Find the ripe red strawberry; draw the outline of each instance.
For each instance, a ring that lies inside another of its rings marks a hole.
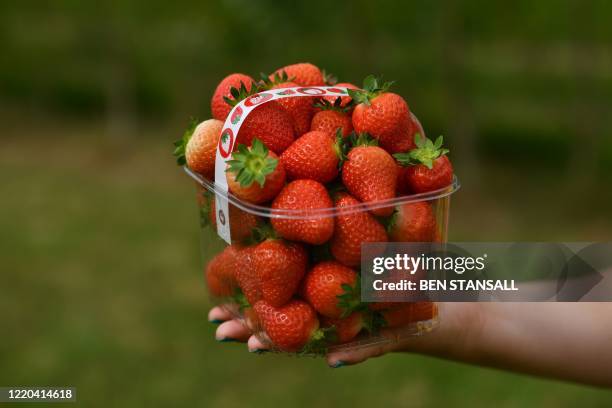
[[[230,245],[210,260],[205,269],[205,273],[208,289],[212,295],[222,297],[234,296],[238,287],[236,279],[236,271],[241,269],[242,255],[242,249],[234,245]]]
[[[226,177],[229,190],[237,197],[243,200],[258,204],[271,200],[280,192],[284,185],[286,177],[284,167],[276,155],[268,150],[258,139],[254,139],[251,148],[248,148],[244,145],[238,145],[238,150],[232,154],[232,160],[228,160],[228,168],[226,172]]]
[[[239,242],[247,240],[251,237],[253,229],[256,228],[259,222],[259,217],[241,209],[232,204],[228,204],[230,220],[230,233],[233,242]],[[216,229],[216,204],[213,196],[210,201],[209,220],[213,229]]]
[[[174,154],[177,158],[177,163],[181,165],[187,164],[190,169],[202,175],[208,179],[214,178],[214,173],[216,150],[223,124],[220,120],[212,119],[202,122],[195,127],[190,126],[181,139],[175,143],[175,149]]]
[[[385,135],[378,138],[380,146],[390,153],[396,153],[405,152],[415,148],[414,139],[414,135],[416,131],[409,119],[399,125],[397,131],[389,135]]]
[[[331,96],[323,96],[322,99],[324,99],[332,105],[336,103],[337,99],[340,98],[340,107],[345,108],[351,103],[352,99],[350,96],[341,96],[343,97],[335,96]],[[336,87],[341,87],[356,90],[360,88],[350,83],[338,83],[333,85]]]
[[[437,316],[437,307],[435,303],[425,301],[420,302],[405,303],[397,307],[379,312],[385,322],[384,326],[389,328],[400,327],[411,323],[433,319]]]
[[[334,230],[334,221],[332,217],[318,215],[316,211],[325,208],[331,208],[333,204],[324,186],[315,180],[300,179],[287,184],[272,203],[272,210],[300,210],[300,218],[271,218],[272,226],[279,235],[287,239],[318,245],[323,244],[331,238]]]
[[[412,147],[410,108],[402,97],[394,93],[388,92],[391,83],[380,84],[378,79],[369,75],[364,81],[363,90],[350,90],[349,94],[357,104],[354,109],[352,116],[352,121],[355,131],[359,133],[365,132],[379,140],[381,146],[392,153],[404,151]]]
[[[319,322],[315,313],[311,306],[300,300],[295,299],[280,307],[276,307],[265,301],[259,301],[253,306],[262,325],[264,330],[276,348],[283,351],[290,352],[296,352],[302,350],[308,343],[319,340],[323,337],[323,333],[319,328]]]
[[[428,202],[421,201],[419,202],[406,203],[398,206],[391,219],[388,229],[389,237],[392,241],[403,242],[431,242],[435,241],[437,228],[435,216],[431,207]]]
[[[407,169],[405,181],[415,193],[421,193],[440,189],[448,186],[452,184],[453,176],[453,168],[448,156],[444,155],[434,160],[431,168],[426,165],[420,165],[412,166]]]
[[[247,117],[241,127],[237,137],[237,143],[251,145],[253,139],[257,138],[262,141],[264,145],[276,154],[280,154],[293,142],[295,134],[293,120],[289,113],[280,105],[278,101],[269,101],[255,108]]]
[[[421,193],[440,189],[449,186],[453,180],[453,170],[451,162],[446,155],[449,150],[442,148],[443,140],[442,136],[438,137],[434,144],[431,140],[420,135],[415,135],[415,141],[417,148],[409,152],[395,154],[394,156],[401,165],[408,166],[404,174],[404,179],[399,181],[408,187],[413,193]]]
[[[246,247],[241,268],[235,270],[235,274],[237,283],[245,299],[241,302],[243,307],[253,306],[258,301],[262,299],[260,283],[257,271],[251,268],[248,254],[250,247]]]
[[[370,330],[369,324],[365,318],[363,312],[352,312],[349,316],[342,318],[334,318],[322,317],[321,322],[321,326],[324,328],[333,328],[335,336],[335,343],[345,343],[353,339],[364,329]]]
[[[279,99],[277,101],[289,114],[293,119],[295,134],[298,137],[306,133],[310,128],[310,124],[314,114],[313,99],[312,97],[291,97]],[[298,86],[297,84],[289,82],[277,85],[275,85],[272,89],[286,88]]]
[[[320,131],[325,132],[331,135],[336,135],[339,129],[342,133],[342,137],[347,137],[353,130],[352,124],[350,116],[346,113],[346,109],[341,107],[341,100],[338,98],[334,104],[329,103],[327,100],[323,99],[314,106],[321,110],[315,114],[310,125],[310,130],[315,131]]]
[[[409,132],[410,138],[410,143],[405,142],[405,145],[401,145],[396,149],[388,149],[389,152],[394,151],[394,153],[401,153],[409,151],[417,147],[414,140],[417,135],[425,135],[422,125],[416,116],[411,112],[411,131]],[[405,167],[398,163],[399,170],[398,175],[397,191],[398,195],[404,195],[413,193],[410,189],[409,185],[405,182],[409,167]]]
[[[396,189],[398,169],[392,156],[383,149],[377,146],[367,145],[367,139],[362,135],[356,142],[357,146],[352,148],[349,152],[342,168],[342,181],[351,194],[352,194],[364,203],[370,203],[394,198]],[[370,207],[373,214],[381,216],[388,216],[394,211],[390,205],[385,207],[375,208]]]
[[[336,110],[322,110],[315,114],[312,120],[310,128],[311,131],[320,131],[325,132],[331,135],[335,135],[337,130],[341,131],[343,137],[347,137],[353,130],[350,118],[347,114]]]
[[[398,131],[390,136],[383,136],[379,138],[380,146],[391,153],[400,153],[409,151],[416,148],[415,137],[417,134],[424,135],[424,131],[421,124],[414,114],[410,111],[410,116],[407,122],[399,126]]]
[[[249,76],[244,74],[236,73],[224,78],[218,85],[213,95],[211,102],[211,109],[213,118],[224,121],[231,110],[232,106],[227,103],[224,99],[232,96],[231,92],[231,88],[241,89],[242,84],[249,91],[253,86],[254,80]]]
[[[302,245],[278,239],[269,238],[253,246],[245,248],[242,267],[236,271],[236,280],[251,306],[261,299],[274,306],[281,306],[289,301],[296,291],[306,271],[308,259],[306,251]]]
[[[314,106],[313,108],[314,97],[289,97],[276,100],[289,114],[293,120],[295,133],[298,138],[309,130],[311,121],[314,114]],[[274,80],[270,80],[264,75],[262,79],[264,87],[268,89],[278,89],[296,87],[300,86],[297,83],[289,81],[285,73],[277,73],[271,76]]]
[[[254,108],[244,120],[236,138],[236,145],[240,144],[251,145],[253,139],[257,138],[262,141],[265,146],[277,154],[279,154],[290,145],[294,138],[294,129],[293,120],[287,111],[276,101],[260,102],[260,104]],[[230,93],[231,97],[224,97],[225,102],[232,107],[241,101],[247,99],[254,102],[261,97],[255,94],[266,88],[261,84],[254,84],[249,90],[245,85],[238,88],[231,88]],[[237,123],[242,116],[243,112],[241,110],[239,113],[235,112],[232,117],[232,122]]]
[[[317,86],[324,85],[325,81],[324,80],[323,74],[319,68],[310,63],[298,63],[283,67],[274,72],[271,77],[277,73],[281,74],[285,71],[290,81],[302,86]]]
[[[342,153],[341,141],[338,140],[330,134],[318,131],[310,131],[294,141],[282,154],[280,159],[283,164],[289,179],[311,179],[323,183],[327,183],[337,177],[339,164]]]
[[[323,261],[314,266],[305,276],[303,284],[302,293],[305,300],[321,315],[331,318],[338,318],[347,316],[360,305],[360,298],[357,273],[353,270],[335,261]]]
[[[361,260],[361,244],[368,242],[385,242],[388,240],[384,227],[371,215],[367,212],[364,212],[357,207],[360,203],[358,200],[346,193],[340,193],[335,203],[338,213],[336,217],[334,234],[331,241],[331,252],[335,259],[348,266],[356,266],[360,264]]]

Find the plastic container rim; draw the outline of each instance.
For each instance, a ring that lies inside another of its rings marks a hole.
[[[340,214],[347,215],[358,212],[362,212],[378,208],[400,205],[413,202],[430,201],[442,198],[449,196],[458,190],[461,186],[458,178],[453,175],[453,181],[449,186],[429,192],[395,197],[391,199],[365,203],[361,203],[340,208],[334,207],[304,210],[273,209],[269,207],[254,204],[243,201],[231,193],[220,188],[199,174],[193,171],[186,166],[183,166],[184,171],[201,186],[213,194],[223,197],[232,205],[248,213],[259,216],[273,218],[301,219],[324,218],[333,217]]]

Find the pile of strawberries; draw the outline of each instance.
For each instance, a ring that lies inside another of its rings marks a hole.
[[[277,349],[292,352],[317,352],[329,345],[350,342],[364,331],[375,332],[383,327],[394,327],[432,318],[436,307],[428,302],[406,303],[364,303],[360,301],[359,272],[361,244],[365,242],[403,241],[429,242],[442,240],[434,211],[427,201],[396,204],[398,197],[447,188],[453,181],[453,170],[441,137],[434,142],[426,138],[420,124],[400,95],[390,92],[390,85],[370,76],[365,79],[361,89],[350,83],[337,83],[313,64],[300,63],[283,67],[257,81],[245,74],[230,74],[218,84],[211,101],[213,119],[206,120],[188,130],[176,144],[177,161],[210,180],[214,178],[215,155],[224,122],[232,108],[239,101],[263,90],[330,85],[349,88],[343,97],[298,97],[275,100],[260,105],[246,118],[236,137],[236,145],[226,171],[229,192],[245,202],[269,206],[273,212],[302,214],[296,217],[260,217],[230,204],[229,214],[232,243],[206,265],[206,277],[211,294],[235,305],[254,330],[262,330]],[[199,196],[203,222],[216,228],[214,199],[207,191]]]

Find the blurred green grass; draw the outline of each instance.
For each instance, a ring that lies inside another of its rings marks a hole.
[[[610,406],[611,392],[407,354],[388,356],[354,367],[331,370],[320,359],[248,354],[244,345],[217,343],[213,337],[215,327],[206,320],[208,304],[201,270],[195,188],[170,157],[170,142],[161,129],[146,131],[134,139],[108,139],[95,124],[41,128],[31,124],[18,124],[5,134],[0,151],[0,170],[2,278],[0,286],[1,333],[0,338],[0,385],[68,385],[77,387],[79,404],[87,407],[177,406],[238,407],[305,406],[452,406],[457,405],[514,407],[532,405],[547,407]],[[607,236],[612,226],[610,190],[591,200],[568,199],[564,182],[542,173],[528,178],[529,170],[492,164],[476,191],[470,179],[462,179],[464,186],[453,199],[450,239],[593,239]]]
[[[368,73],[384,74],[407,100],[431,136],[444,133],[463,187],[451,201],[450,238],[456,240],[537,240],[580,241],[609,240],[612,227],[612,124],[609,120],[612,29],[609,20],[612,4],[608,1],[515,1],[511,6],[474,0],[447,3],[372,1],[287,3],[243,0],[169,3],[160,0],[99,3],[60,0],[46,4],[28,0],[0,3],[0,120],[4,127],[0,140],[0,311],[0,385],[72,385],[78,387],[78,400],[85,406],[357,406],[434,406],[463,404],[477,406],[610,406],[612,393],[412,355],[387,356],[356,367],[329,370],[321,360],[249,355],[242,345],[215,343],[213,326],[206,321],[208,306],[201,271],[197,214],[192,183],[172,163],[170,143],[192,115],[206,118],[211,91],[222,76],[234,70],[254,74],[297,61],[311,61],[337,74],[341,80],[358,83]]]

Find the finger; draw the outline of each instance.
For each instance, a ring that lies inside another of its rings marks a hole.
[[[249,329],[243,325],[240,321],[236,320],[230,320],[220,324],[216,331],[215,337],[217,341],[228,342],[235,341],[244,342],[250,337],[251,333]]]
[[[337,368],[348,365],[352,365],[360,363],[370,358],[377,357],[394,350],[395,345],[391,344],[383,344],[381,345],[375,345],[358,349],[352,350],[332,352],[327,355],[326,359],[329,366],[333,368]]]
[[[388,342],[350,350],[341,350],[330,352],[326,357],[328,365],[333,368],[337,368],[348,365],[352,365],[360,363],[370,358],[378,357],[392,351],[396,350],[399,346],[397,342],[391,340]],[[390,338],[393,334],[384,332],[380,334]]]
[[[249,351],[250,352],[257,353],[261,353],[269,351],[269,347],[258,339],[257,337],[253,335],[248,340],[247,344]]]
[[[231,314],[227,309],[222,307],[216,306],[211,309],[208,314],[208,318],[209,322],[218,324],[228,320],[232,320],[232,316]]]

